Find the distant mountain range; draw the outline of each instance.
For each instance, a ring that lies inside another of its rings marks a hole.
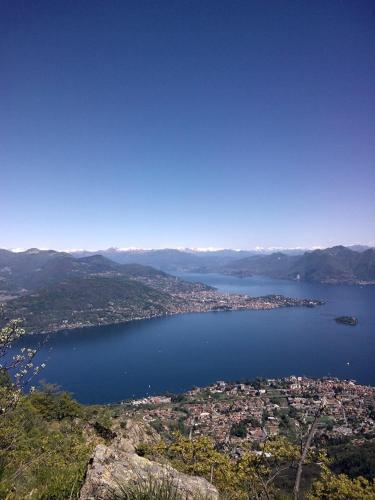
[[[153,250],[123,250],[111,249],[97,252],[112,260],[121,263],[138,263],[144,265],[149,265],[168,272],[189,272],[200,273],[213,272],[245,276],[255,274],[286,279],[298,279],[308,281],[331,283],[371,283],[375,281],[374,261],[375,249],[361,245],[354,245],[350,247],[336,246],[331,248],[306,251],[299,249],[293,249],[271,253],[267,250],[255,251],[245,251],[223,250],[204,252],[171,249]],[[92,255],[91,252],[78,252],[73,255],[80,256]]]
[[[105,250],[101,250],[93,252],[85,251],[76,251],[71,254],[77,257],[84,257],[97,254],[104,256],[114,261],[122,264],[131,263],[138,263],[144,265],[148,265],[169,272],[185,272],[209,269],[229,263],[235,260],[257,254],[257,252],[251,251],[222,250],[210,251],[202,251],[171,249],[145,250],[122,250],[112,248]]]
[[[96,252],[78,251],[72,253],[33,249],[18,253],[0,249],[0,289],[10,291],[24,288],[30,290],[58,282],[69,277],[86,277],[93,274],[119,274],[128,278],[131,269],[154,274],[156,269],[165,273],[222,273],[240,276],[263,275],[277,278],[330,283],[371,283],[375,281],[374,260],[375,249],[361,245],[354,245],[350,247],[339,246],[323,249],[304,251],[300,249],[292,249],[271,253],[267,250],[247,251],[228,250],[202,251],[170,249],[150,250],[124,250],[112,248]],[[143,267],[134,268],[135,263]]]
[[[241,276],[249,276],[253,274],[264,275],[276,278],[300,280],[313,282],[330,283],[364,284],[375,283],[375,249],[370,248],[359,252],[343,246],[337,246],[330,248],[306,252],[302,255],[288,255],[279,252],[269,255],[252,256],[238,260],[222,267],[220,272]]]
[[[220,272],[223,267],[241,259],[254,256],[268,255],[273,252],[269,249],[245,250],[222,249],[220,250],[170,249],[157,249],[153,250],[131,249],[127,250],[112,248],[106,250],[90,251],[74,251],[70,253],[77,257],[85,257],[99,254],[121,264],[130,263],[138,263],[144,265],[148,265],[171,273],[176,272],[193,272],[197,273],[214,272]],[[286,249],[282,252],[288,255],[299,255],[303,254],[305,250],[301,249]]]
[[[0,250],[0,290],[12,293],[28,292],[71,279],[77,278],[84,279],[95,276],[108,277],[108,278],[119,277],[137,280],[157,288],[169,289],[178,287],[180,291],[191,291],[195,285],[170,275],[158,269],[136,263],[120,264],[101,255],[94,255],[78,258],[68,253],[51,250],[40,250],[33,248],[23,252],[14,253],[6,250]]]

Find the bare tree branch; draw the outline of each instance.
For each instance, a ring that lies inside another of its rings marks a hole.
[[[300,459],[298,463],[298,467],[296,477],[294,488],[294,500],[298,500],[299,498],[300,485],[302,474],[303,466],[306,459],[307,454],[311,445],[312,440],[318,424],[318,422],[325,408],[326,404],[325,398],[323,398],[320,406],[315,415],[314,420],[311,426],[307,436],[306,442],[303,448]]]

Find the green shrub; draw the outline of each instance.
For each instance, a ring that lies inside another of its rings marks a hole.
[[[0,498],[15,499],[29,498],[34,499],[52,499],[77,498],[84,476],[88,460],[92,450],[83,431],[83,422],[72,417],[80,413],[80,406],[65,393],[58,396],[42,393],[35,393],[28,396],[23,396],[13,409],[0,417]]]
[[[170,478],[165,477],[160,480],[156,480],[151,477],[147,478],[147,479],[131,485],[120,485],[117,491],[113,493],[112,500],[184,500],[185,496],[179,492],[178,486]]]
[[[69,394],[65,392],[60,393],[36,392],[30,395],[30,402],[45,420],[58,420],[60,421],[66,418],[71,419],[82,416],[83,411],[80,405],[74,400],[73,400]]]

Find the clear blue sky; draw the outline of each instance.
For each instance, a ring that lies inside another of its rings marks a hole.
[[[57,1],[2,0],[0,7],[0,247],[88,248],[95,249],[111,246],[164,247],[168,246],[252,248],[258,245],[287,247],[375,242],[375,1],[184,0],[166,1],[121,0]]]

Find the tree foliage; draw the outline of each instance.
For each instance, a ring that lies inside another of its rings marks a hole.
[[[21,396],[16,406],[10,411],[0,417],[0,498],[16,499],[21,498],[76,498],[83,478],[86,466],[91,450],[90,445],[85,437],[83,423],[75,418],[77,405],[67,394],[62,394],[57,397],[46,393],[36,393],[31,395]]]
[[[374,480],[370,481],[360,476],[353,479],[344,474],[335,474],[329,469],[327,460],[322,460],[322,473],[320,478],[313,485],[312,490],[308,496],[308,500],[373,500],[375,497],[375,484]]]
[[[76,418],[83,416],[85,410],[66,393],[59,392],[47,385],[44,391],[32,392],[28,394],[24,392],[32,377],[39,373],[40,368],[32,362],[37,350],[21,349],[18,354],[11,355],[12,344],[24,333],[19,321],[13,321],[0,330],[0,338],[0,498],[15,499],[32,498],[77,498],[90,452],[90,445],[84,434],[84,421]]]
[[[279,474],[293,466],[298,458],[299,454],[298,448],[284,438],[272,439],[263,444],[260,451],[256,452],[249,450],[244,452],[239,459],[232,458],[227,454],[217,450],[212,440],[206,436],[190,439],[176,432],[171,442],[162,441],[146,449],[146,454],[156,457],[167,459],[176,469],[187,474],[203,476],[210,481],[224,494],[233,499],[262,498],[270,498],[277,490],[274,483]]]

